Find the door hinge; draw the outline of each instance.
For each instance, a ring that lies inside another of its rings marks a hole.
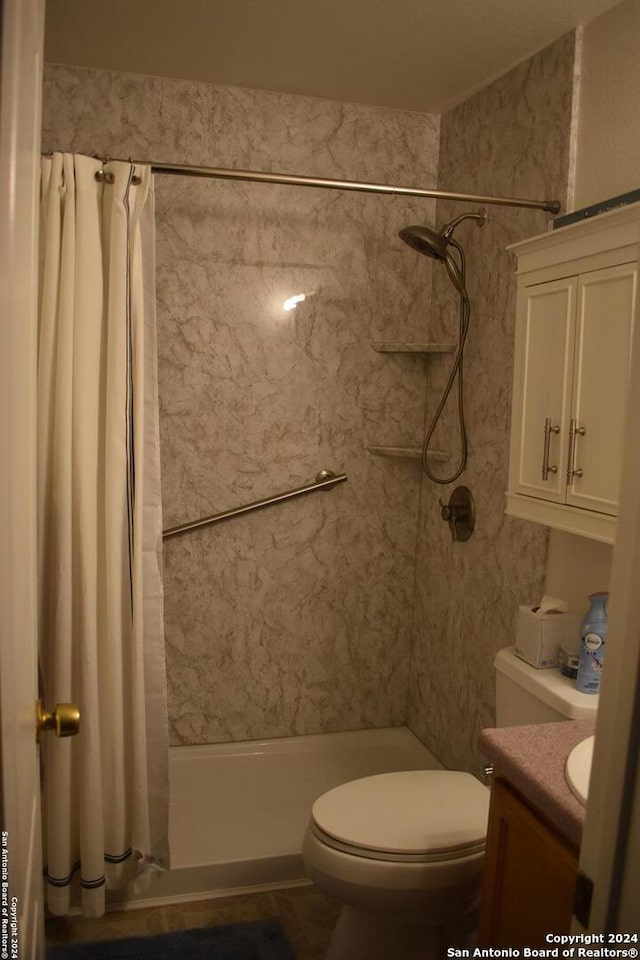
[[[587,930],[589,926],[590,916],[594,885],[593,880],[581,871],[579,871],[576,878],[576,882],[574,894],[573,914],[582,926]]]

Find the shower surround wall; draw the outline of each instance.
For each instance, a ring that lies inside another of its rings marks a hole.
[[[447,526],[440,518],[439,497],[448,500],[452,487],[438,487],[424,479],[422,490],[408,724],[447,767],[479,773],[484,764],[475,747],[480,729],[495,724],[494,674],[492,664],[496,651],[514,642],[515,607],[538,599],[543,589],[548,531],[543,527],[504,516],[504,503],[507,486],[515,311],[515,263],[505,246],[547,229],[549,214],[489,206],[487,224],[480,229],[469,221],[455,231],[467,254],[467,277],[472,313],[464,367],[469,458],[467,468],[458,482],[471,487],[477,510],[475,533],[467,543],[453,543]],[[569,178],[574,68],[574,35],[567,35],[442,117],[439,188],[497,195],[558,199],[565,202]],[[432,334],[436,337],[457,327],[457,301],[442,270],[434,274]],[[428,390],[427,412],[433,409],[442,388],[441,370],[434,367]],[[460,212],[460,204],[438,203],[437,222],[443,224]],[[435,436],[435,447],[448,447],[452,441],[440,432]],[[447,420],[455,432],[456,426],[449,409]]]
[[[365,449],[368,443],[417,444],[424,419],[424,359],[380,355],[372,350],[371,341],[424,339],[428,334],[430,262],[418,262],[396,236],[406,223],[433,221],[434,202],[286,187],[156,176],[159,367],[164,518],[166,527],[309,482],[322,467],[348,473],[346,484],[165,542],[165,609],[171,742],[190,744],[397,725],[405,722],[420,475],[417,463],[376,458]],[[431,116],[213,85],[50,65],[45,72],[43,149],[429,186],[436,185],[439,123]],[[295,310],[284,312],[283,300],[301,292],[312,295]]]

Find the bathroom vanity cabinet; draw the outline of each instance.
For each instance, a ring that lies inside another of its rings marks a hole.
[[[544,937],[550,933],[568,933],[570,929],[574,891],[578,867],[578,850],[569,844],[505,779],[496,774],[492,787],[477,944],[482,947],[550,947]]]
[[[640,216],[640,204],[634,204],[511,246],[518,259],[518,279],[509,483],[506,513],[609,543],[614,543],[632,332],[636,310]]]

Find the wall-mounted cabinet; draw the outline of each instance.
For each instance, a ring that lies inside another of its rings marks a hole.
[[[635,204],[512,246],[519,260],[509,482],[506,513],[609,543],[614,543],[632,333],[637,303],[637,289],[640,204]]]

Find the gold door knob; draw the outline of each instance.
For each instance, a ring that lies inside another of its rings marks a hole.
[[[39,741],[41,731],[54,730],[57,737],[64,737],[77,735],[80,728],[80,711],[77,705],[70,703],[58,703],[53,711],[45,711],[39,698],[36,703],[36,740]]]

